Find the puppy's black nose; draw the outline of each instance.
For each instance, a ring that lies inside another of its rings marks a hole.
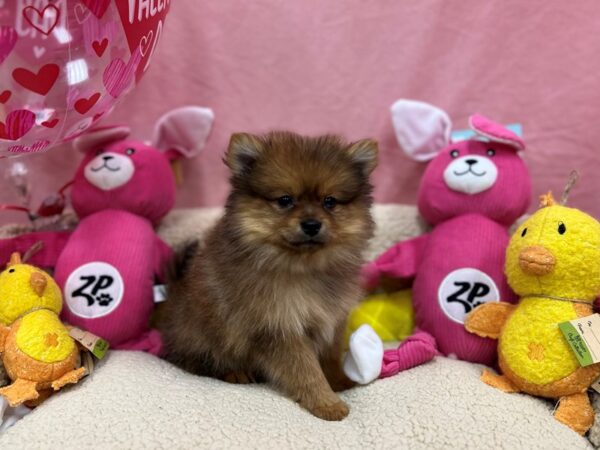
[[[319,232],[321,228],[322,224],[318,220],[312,219],[309,219],[302,221],[300,225],[304,233],[309,236],[312,237],[316,236]]]
[[[108,156],[103,156],[103,158],[101,158],[105,161],[108,161],[114,158],[113,156],[107,155]]]
[[[478,161],[475,159],[468,159],[464,161],[470,166],[476,164]]]

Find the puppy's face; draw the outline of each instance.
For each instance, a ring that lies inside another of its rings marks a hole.
[[[307,138],[291,133],[278,132],[259,137],[246,134],[233,134],[225,162],[231,168],[233,191],[228,204],[229,210],[237,218],[236,223],[245,241],[252,244],[269,246],[285,253],[308,255],[347,249],[361,249],[372,234],[373,225],[369,210],[371,202],[369,176],[376,165],[378,147],[374,141],[365,140],[349,145],[332,136]]]

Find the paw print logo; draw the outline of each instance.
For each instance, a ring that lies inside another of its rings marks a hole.
[[[107,306],[113,301],[113,297],[106,293],[105,293],[98,295],[96,298],[96,300],[100,306]]]

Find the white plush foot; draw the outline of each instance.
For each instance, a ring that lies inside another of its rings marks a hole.
[[[4,397],[0,396],[0,434],[1,434],[16,423],[17,421],[21,419],[32,410],[23,405],[13,408],[9,406],[7,401]]]
[[[381,370],[383,355],[383,343],[379,337],[369,325],[365,324],[360,327],[350,336],[349,349],[343,365],[344,373],[352,380],[359,384],[367,384],[379,377]]]

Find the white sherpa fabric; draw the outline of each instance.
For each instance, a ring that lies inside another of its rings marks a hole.
[[[480,382],[481,367],[470,363],[441,358],[388,379],[378,380],[367,386],[355,388],[341,395],[351,407],[350,416],[341,422],[326,422],[313,417],[294,403],[265,385],[231,385],[216,380],[190,375],[152,356],[140,353],[112,351],[96,368],[93,374],[75,386],[64,389],[0,436],[0,449],[70,449],[239,448],[282,449],[292,448],[363,449],[367,448],[414,449],[462,448],[525,449],[565,449],[590,448],[589,442],[552,418],[552,403],[524,395],[502,393]],[[380,205],[373,209],[378,228],[367,256],[372,258],[396,241],[420,234],[425,229],[413,207]],[[176,211],[166,218],[160,230],[161,236],[176,248],[194,237],[203,235],[221,213],[220,209]]]
[[[342,394],[352,409],[349,417],[340,423],[325,422],[310,415],[293,402],[264,385],[234,385],[188,374],[150,355],[135,352],[112,352],[90,377],[80,384],[60,392],[7,431],[0,439],[1,449],[85,449],[153,448],[210,449],[241,448],[249,449],[326,448],[360,449],[373,448],[439,449],[444,448],[568,449],[587,448],[587,441],[553,419],[551,405],[528,396],[505,394],[479,382],[481,367],[464,362],[442,358],[398,375]]]

